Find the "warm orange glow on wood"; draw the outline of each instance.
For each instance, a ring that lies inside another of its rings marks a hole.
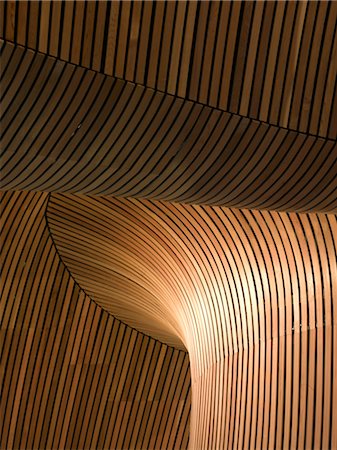
[[[337,327],[337,201],[336,2],[142,2],[24,2],[0,1],[1,95],[1,261],[2,267],[0,315],[1,448],[90,448],[178,450],[316,448],[337,450]]]

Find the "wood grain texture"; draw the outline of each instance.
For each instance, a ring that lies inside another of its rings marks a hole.
[[[168,201],[276,210],[336,212],[337,152],[336,141],[285,129],[225,112],[84,69],[5,43],[2,52],[4,67],[1,83],[2,105],[1,169],[2,173],[1,188],[5,190],[36,190],[157,199]]]
[[[94,1],[84,2],[27,2],[10,2],[3,5],[4,25],[0,30],[2,38],[91,69],[226,111],[306,133],[335,139],[337,135],[337,118],[334,104],[336,100],[337,58],[336,2],[252,2],[184,2],[118,2]]]
[[[0,313],[1,330],[0,339],[0,382],[2,394],[0,404],[0,449],[133,449],[154,448],[186,449],[188,444],[190,403],[190,376],[188,355],[159,342],[127,326],[114,318],[93,302],[72,278],[61,260],[50,235],[45,216],[47,193],[6,193],[1,196],[1,263],[2,267]]]
[[[337,449],[337,324],[337,2],[104,1],[30,2],[0,1],[0,49],[1,161],[2,277],[0,353],[1,398],[0,447],[6,449],[26,448],[135,449]]]
[[[191,448],[333,448],[337,433],[330,419],[336,415],[336,389],[334,378],[336,336],[337,254],[336,242],[337,224],[335,215],[265,212],[185,205],[130,199],[119,199],[53,194],[48,205],[48,221],[57,247],[65,263],[79,284],[101,305],[137,328],[172,343],[174,336],[180,336],[190,354],[193,392],[191,432]],[[135,284],[134,295],[124,296]],[[173,327],[172,336],[167,337],[169,326]],[[155,325],[162,328],[160,335]],[[162,325],[166,317],[167,326]]]

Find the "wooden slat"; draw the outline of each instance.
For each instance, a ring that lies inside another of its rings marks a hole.
[[[68,64],[6,44],[3,51],[4,61],[9,61],[2,81],[4,88],[1,149],[3,153],[1,186],[3,190],[26,189],[106,195],[146,197],[169,201],[188,202],[239,207],[287,210],[336,212],[336,142],[265,124],[166,95]],[[30,60],[31,64],[15,64],[17,60]]]
[[[337,449],[336,317],[337,275],[337,100],[337,2],[217,2],[153,1],[27,2],[0,1],[1,103],[1,229],[0,374],[0,448],[34,448],[193,449],[316,448]]]
[[[175,449],[187,448],[189,430],[188,423],[190,404],[189,364],[187,354],[169,347],[126,326],[105,312],[83,293],[61,261],[49,232],[45,218],[47,195],[43,193],[7,193],[1,197],[2,226],[1,231],[1,259],[2,267],[1,290],[0,377],[2,392],[0,408],[1,414],[1,448],[96,448],[102,442],[105,448],[123,449],[126,436],[134,441],[133,448],[143,448],[142,439],[137,431],[139,426],[149,437],[157,439],[156,449],[162,448],[160,435],[153,432],[161,427],[170,428]],[[160,409],[161,414],[142,415],[141,403]],[[183,390],[181,384],[181,372],[186,384]],[[157,360],[151,348],[162,356]],[[145,379],[138,383],[139,376],[144,373]],[[180,426],[181,418],[184,422],[183,433]],[[126,404],[130,414],[125,413]]]
[[[53,194],[48,207],[48,223],[63,260],[75,278],[96,301],[137,328],[171,342],[178,335],[190,350],[192,377],[196,382],[193,408],[198,412],[192,419],[192,448],[243,447],[287,448],[293,445],[300,448],[332,446],[335,430],[331,427],[330,414],[323,414],[323,404],[327,410],[335,408],[330,402],[333,385],[331,370],[334,359],[331,346],[335,279],[337,260],[332,239],[337,230],[327,215],[265,212],[183,205],[141,200],[104,198]],[[124,293],[126,284],[134,281],[152,295],[143,296],[135,291],[134,297],[119,298],[118,307],[103,298],[99,285],[91,283],[104,271],[105,287],[116,294],[116,286]],[[234,312],[236,333],[230,327],[227,332],[237,336],[237,352],[226,350],[222,327],[226,324],[223,293],[232,285],[237,292],[224,298]],[[222,379],[220,362],[228,366],[230,401],[221,393]],[[163,317],[176,328],[170,336],[163,324]],[[153,327],[157,323],[161,327],[162,335]],[[154,271],[159,284],[154,284]],[[151,317],[143,314],[147,308]],[[148,442],[146,433],[141,436]],[[117,281],[116,272],[122,276]]]
[[[335,2],[300,2],[292,3],[258,2],[201,2],[197,4],[181,2],[117,2],[107,3],[90,1],[86,3],[45,2],[41,4],[28,4],[28,14],[21,14],[26,6],[7,1],[4,13],[5,25],[0,37],[86,67],[172,94],[235,113],[298,131],[336,139],[336,112],[331,102],[335,89],[336,71],[334,44],[336,37],[336,18],[337,6]],[[321,118],[321,108],[317,105],[324,105],[326,125],[318,126]],[[331,83],[325,84],[324,73],[330,69]],[[27,25],[28,33],[22,34]],[[16,19],[16,7],[20,11]],[[49,43],[46,48],[46,38],[47,34]],[[48,22],[49,10],[52,18]]]

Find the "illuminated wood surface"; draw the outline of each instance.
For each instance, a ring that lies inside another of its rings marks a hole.
[[[1,239],[2,245],[1,260],[3,273],[1,279],[2,295],[0,315],[1,331],[0,379],[2,390],[0,405],[1,416],[0,445],[1,449],[94,448],[187,448],[189,434],[190,394],[190,376],[188,355],[159,342],[118,321],[93,302],[70,275],[60,258],[51,238],[45,215],[47,195],[42,193],[6,193],[1,200],[2,222]]]
[[[337,449],[337,220],[337,2],[107,2],[0,2],[1,110],[2,267],[1,328],[1,448],[166,449]]]
[[[334,351],[337,345],[336,324],[337,267],[336,258],[337,221],[335,215],[263,212],[203,206],[193,206],[126,199],[99,198],[83,196],[66,196],[57,194],[50,197],[47,217],[55,243],[65,263],[78,283],[101,305],[134,326],[171,343],[174,336],[180,336],[190,354],[193,392],[191,448],[313,448],[329,448],[336,438],[336,431],[330,420],[337,414],[337,387],[333,377],[336,366]],[[168,322],[160,335],[155,328],[164,322]],[[127,295],[126,284],[135,289],[134,296]],[[173,327],[172,337],[167,337],[169,326]],[[112,291],[117,303],[108,299]],[[152,293],[144,297],[143,289]]]

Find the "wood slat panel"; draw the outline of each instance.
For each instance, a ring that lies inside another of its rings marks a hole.
[[[2,266],[0,316],[0,448],[162,449],[337,449],[336,316],[337,276],[337,96],[337,2],[146,1],[28,2],[0,1],[1,189],[1,260]]]
[[[16,14],[16,8],[21,12],[27,6],[4,1],[4,24],[0,37],[76,64],[169,93],[238,114],[307,133],[336,139],[336,112],[331,101],[335,94],[337,70],[336,63],[336,22],[337,6],[335,2],[197,2],[111,2],[69,2],[28,3],[28,14]],[[325,125],[319,125],[323,112]],[[28,33],[22,35],[24,27],[28,27]],[[51,13],[51,20],[46,19]]]
[[[6,44],[2,54],[6,64],[2,81],[2,178],[1,185],[3,190],[36,190],[134,197],[145,197],[169,201],[232,206],[237,207],[285,210],[335,212],[337,207],[335,192],[337,175],[336,142],[273,126],[176,98],[87,70]]]
[[[75,282],[62,262],[50,236],[45,217],[47,194],[15,192],[1,195],[1,259],[2,267],[0,313],[1,329],[0,338],[1,416],[0,447],[4,449],[25,448],[88,448],[140,449],[152,442],[151,448],[162,449],[165,440],[165,448],[176,449],[187,448],[189,431],[190,391],[190,377],[188,357],[186,353],[171,348],[121,323],[96,305]],[[170,440],[165,434],[165,429],[170,429]],[[147,415],[143,410],[143,405],[147,405]],[[142,437],[140,430],[147,436]]]
[[[190,353],[193,390],[191,433],[191,448],[333,448],[336,432],[330,419],[337,405],[333,399],[334,385],[332,368],[335,360],[333,329],[335,322],[337,251],[334,241],[337,234],[336,216],[331,215],[266,212],[175,204],[145,200],[106,198],[53,194],[48,205],[48,220],[54,240],[63,260],[75,278],[96,302],[136,328],[172,343],[175,337],[180,336]],[[132,296],[119,296],[117,301],[109,300],[109,292],[125,294],[127,283],[139,286]],[[104,290],[95,280],[105,279]],[[170,337],[169,325],[173,326]]]

